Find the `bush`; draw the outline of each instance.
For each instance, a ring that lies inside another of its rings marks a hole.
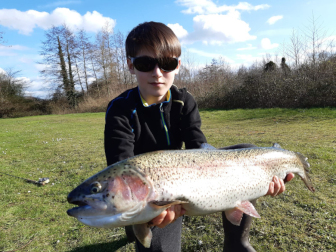
[[[216,83],[215,87],[212,88],[206,87],[208,91],[196,97],[201,108],[219,108],[223,109],[246,108],[271,108],[275,107],[284,108],[330,107],[336,107],[336,71],[335,56],[333,56],[315,66],[311,64],[304,64],[295,69],[290,70],[288,66],[279,68],[274,65],[274,62],[270,61],[272,64],[268,63],[264,66],[254,66],[249,69],[245,68],[234,73],[235,78],[227,78],[226,81],[220,84]]]

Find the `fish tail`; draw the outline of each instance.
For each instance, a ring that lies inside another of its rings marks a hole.
[[[307,187],[310,191],[315,192],[315,189],[310,178],[308,174],[309,173],[309,169],[310,165],[307,160],[309,159],[300,153],[297,152],[295,153],[298,158],[301,162],[303,166],[303,175],[299,174],[301,178],[304,182]]]

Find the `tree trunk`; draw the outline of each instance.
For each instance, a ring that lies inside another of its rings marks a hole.
[[[71,58],[69,50],[68,41],[67,44],[67,48],[66,46],[68,59],[69,73],[69,90],[67,95],[69,102],[72,107],[76,107],[76,101],[75,88],[73,76],[72,71]]]
[[[60,60],[61,70],[61,74],[63,81],[63,89],[64,89],[66,93],[68,93],[69,87],[69,81],[66,67],[64,59],[64,57],[61,45],[59,38],[59,36],[57,36],[58,44],[58,53]]]

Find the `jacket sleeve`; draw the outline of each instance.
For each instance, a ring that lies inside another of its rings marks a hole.
[[[202,131],[201,130],[201,120],[197,104],[196,102],[190,93],[186,93],[186,97],[184,106],[182,111],[181,126],[182,134],[186,149],[189,149],[200,148],[201,144],[207,142],[205,137]]]
[[[134,156],[134,134],[128,117],[121,105],[122,104],[113,104],[113,107],[110,102],[106,115],[106,119],[104,135],[104,143],[107,165],[110,165],[114,163],[125,159]]]

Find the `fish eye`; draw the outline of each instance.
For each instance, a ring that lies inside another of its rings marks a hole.
[[[93,182],[91,185],[91,193],[95,194],[96,193],[100,192],[100,191],[102,187],[100,183],[98,182]]]

